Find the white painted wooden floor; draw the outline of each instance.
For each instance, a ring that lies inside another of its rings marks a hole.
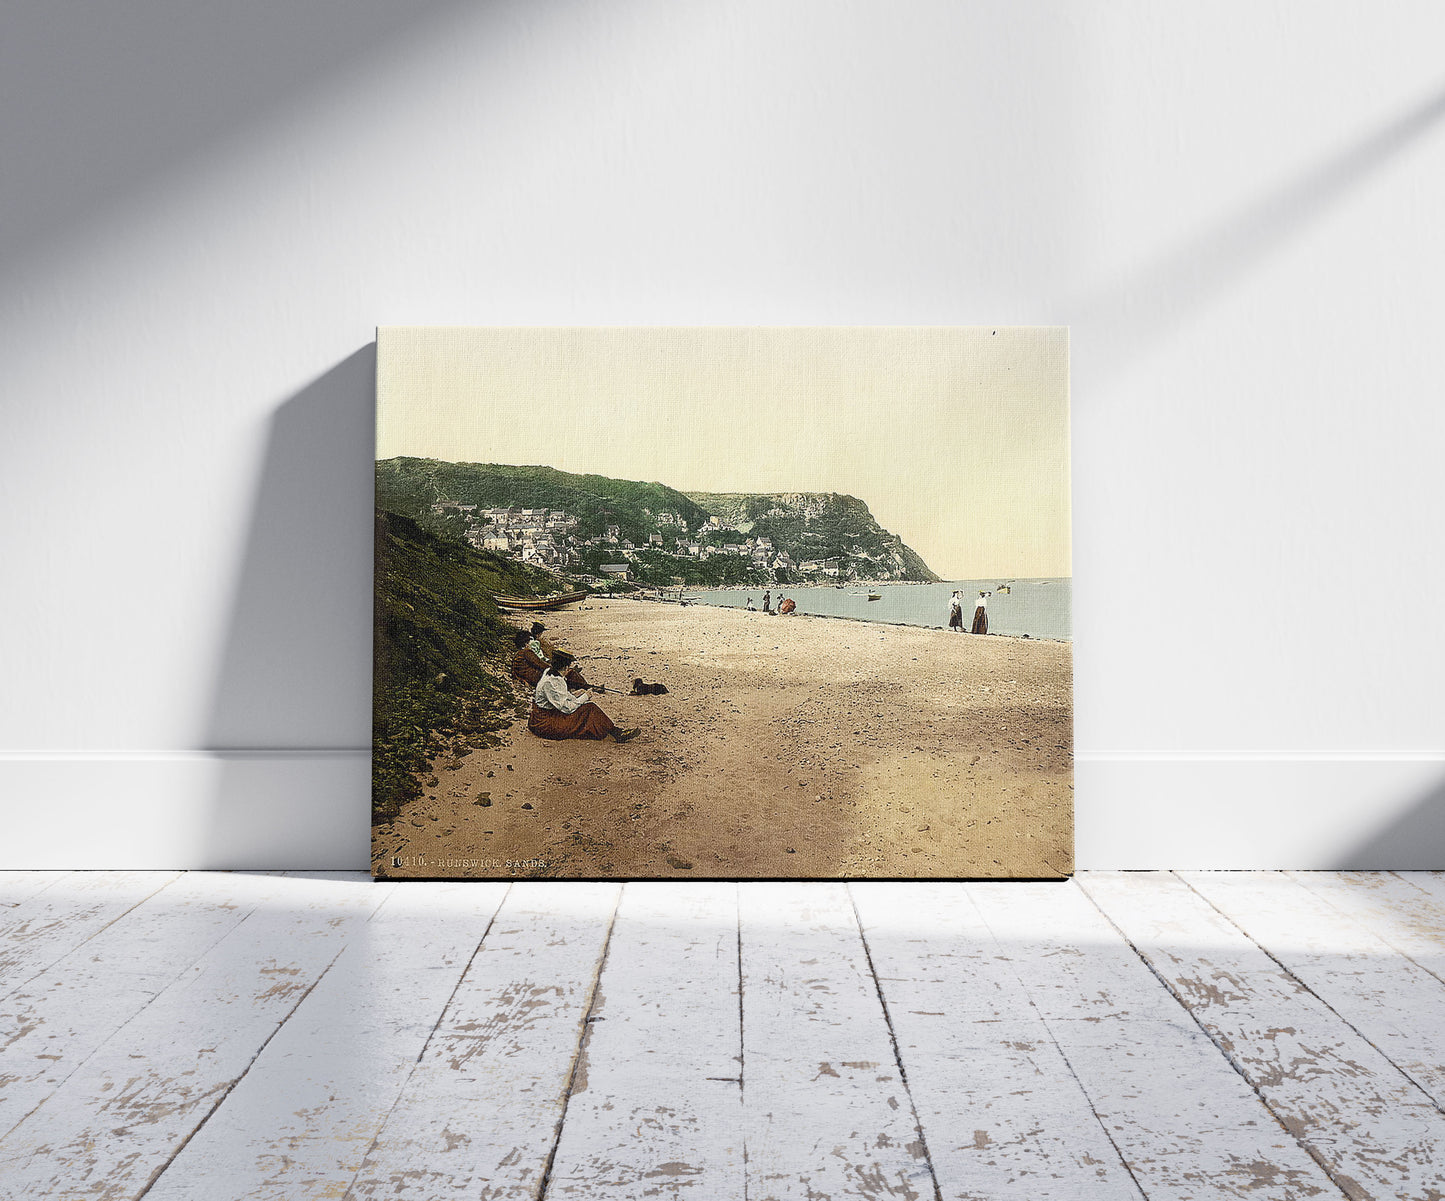
[[[1445,876],[1433,874],[1208,873],[1094,874],[1050,884],[374,884],[360,876],[113,872],[0,874],[0,1195],[6,1198],[699,1198],[1138,1199],[1445,1198]]]

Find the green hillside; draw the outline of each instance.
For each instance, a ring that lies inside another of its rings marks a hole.
[[[747,530],[750,535],[770,537],[775,545],[800,561],[837,559],[845,569],[850,566],[856,578],[895,578],[931,582],[940,579],[915,551],[877,523],[866,503],[853,496],[835,493],[780,493],[768,494],[688,492],[687,496],[710,514]]]
[[[579,519],[578,537],[598,537],[611,525],[618,525],[621,536],[643,544],[658,528],[655,515],[670,511],[695,526],[706,521],[707,515],[685,495],[661,484],[619,480],[597,475],[576,475],[547,467],[445,462],[412,458],[397,458],[377,463],[377,506],[422,520],[430,516],[430,505],[439,501],[494,507],[555,508]]]
[[[628,557],[633,579],[643,584],[705,586],[795,583],[824,578],[934,581],[938,578],[917,553],[875,521],[867,505],[856,497],[833,493],[726,494],[678,491],[665,485],[567,473],[549,467],[445,462],[399,457],[376,464],[377,506],[410,517],[432,532],[479,544],[490,530],[481,511],[505,508],[559,510],[578,521],[567,540],[573,566],[596,576],[603,565]],[[774,555],[784,553],[794,561],[792,567],[770,567],[750,557],[713,552],[760,537],[771,538]],[[679,553],[678,539],[699,546],[698,554]],[[618,542],[604,540],[609,526],[617,526]],[[829,564],[806,573],[802,563]],[[625,556],[622,542],[633,542],[636,550]],[[709,527],[709,517],[717,517],[725,528]]]
[[[514,626],[497,608],[491,595],[544,595],[556,589],[550,574],[430,533],[406,517],[378,509],[375,527],[373,821],[392,820],[404,802],[420,794],[419,779],[432,757],[446,749],[462,754],[469,745],[484,745],[512,720],[514,699],[508,668]]]

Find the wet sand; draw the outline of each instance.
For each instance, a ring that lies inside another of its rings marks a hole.
[[[483,878],[930,877],[1062,876],[1072,872],[1071,645],[796,615],[781,618],[731,609],[614,599],[543,616],[553,641],[576,654],[589,681],[609,687],[596,700],[619,725],[641,727],[631,743],[539,740],[516,722],[499,747],[436,760],[429,788],[392,823],[373,830],[374,870],[388,878],[462,876]],[[621,696],[638,676],[668,685],[665,696]]]

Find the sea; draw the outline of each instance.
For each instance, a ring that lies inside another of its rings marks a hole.
[[[797,612],[893,624],[947,628],[951,593],[960,590],[964,601],[964,629],[970,630],[978,591],[992,592],[988,600],[989,633],[1071,642],[1071,578],[989,579],[921,584],[890,583],[800,587],[772,586],[773,607],[784,594],[796,601]],[[745,609],[748,599],[761,610],[763,588],[714,590],[690,589],[685,592],[686,599],[706,604]],[[881,599],[869,602],[868,595],[877,594]]]

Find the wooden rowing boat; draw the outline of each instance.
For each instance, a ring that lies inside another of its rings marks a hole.
[[[496,595],[494,599],[498,607],[507,610],[517,610],[534,611],[562,609],[579,603],[587,598],[589,593],[585,591],[576,592],[541,598],[523,598],[500,595]]]

